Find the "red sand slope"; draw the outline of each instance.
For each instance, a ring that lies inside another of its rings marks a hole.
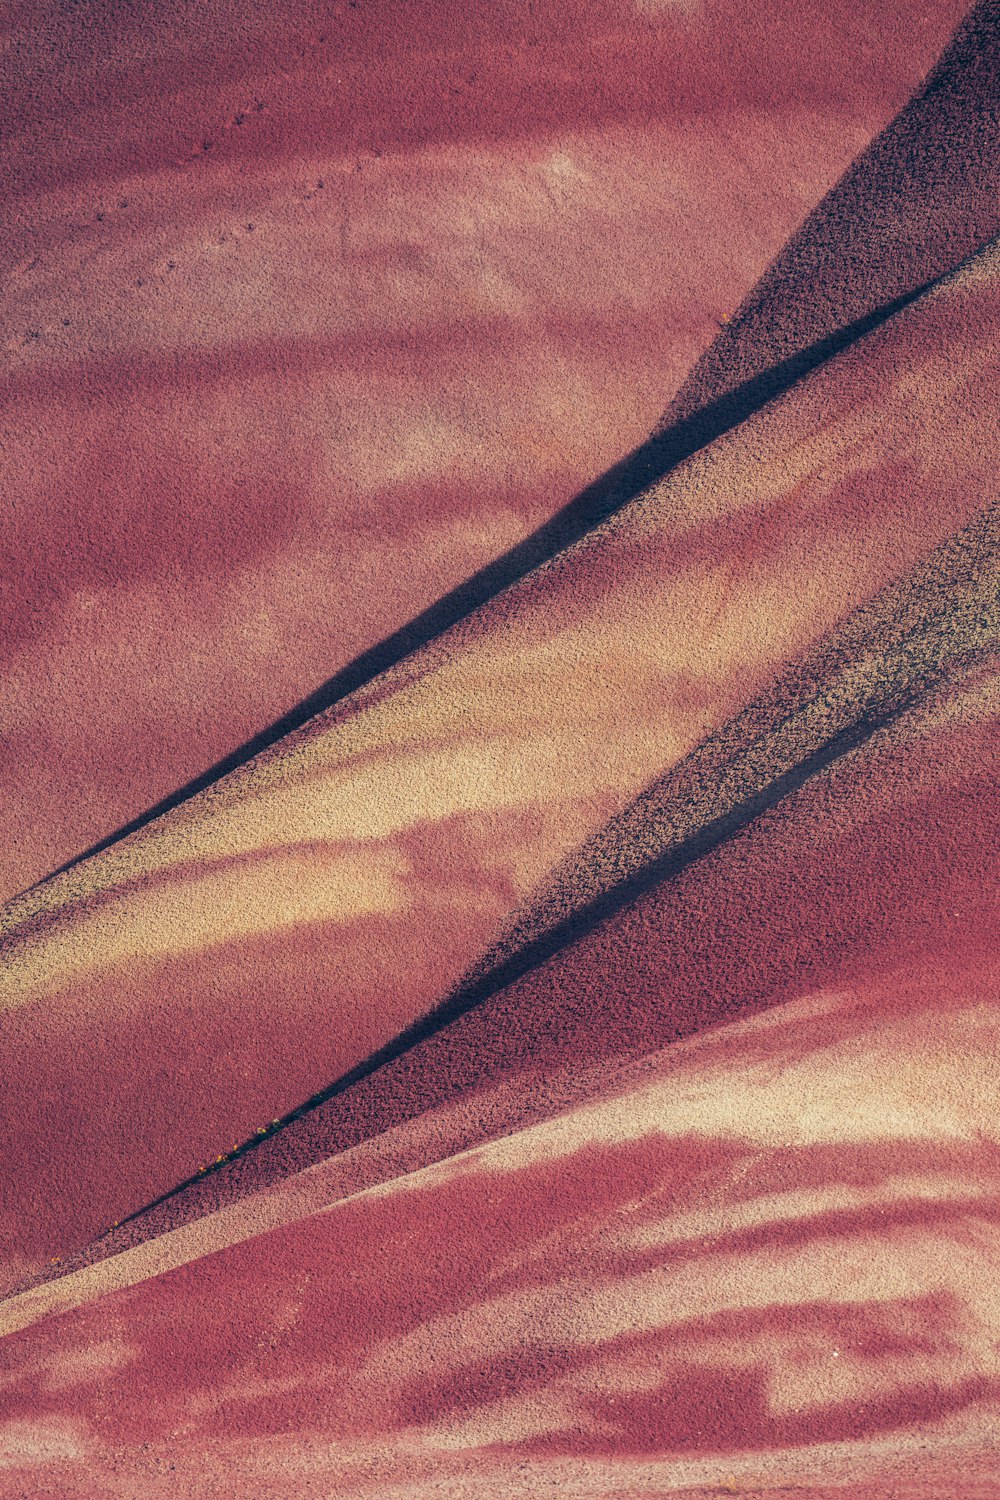
[[[525,895],[550,868],[849,611],[906,570],[991,496],[998,289],[993,251],[666,479],[655,491],[405,665],[216,787],[6,909],[2,1052],[13,1083],[4,1101],[3,1147],[12,1185],[1,1230],[9,1277],[79,1245],[327,1084],[432,1006],[480,954]],[[27,1225],[19,1205],[37,1205]]]
[[[979,666],[954,679],[704,860],[496,1001],[507,1020],[477,1012],[443,1033],[433,1075],[449,1082],[443,1108],[254,1199],[5,1304],[5,1343],[11,1485],[48,1484],[50,1494],[326,1495],[780,1493],[987,1497],[996,1493],[997,1330],[995,1283],[997,1172],[995,954],[989,941],[986,811],[995,778],[997,676]],[[657,1051],[668,1037],[719,1019],[728,1023]],[[473,1070],[463,1094],[454,1067],[464,1056]]]
[[[737,1014],[777,1003],[789,990],[835,971],[847,954],[876,964],[880,934],[891,931],[890,955],[973,951],[997,901],[990,865],[989,797],[996,775],[995,707],[990,663],[995,650],[998,573],[988,560],[997,538],[993,525],[948,548],[877,609],[867,610],[834,640],[843,660],[818,694],[791,681],[758,711],[757,735],[747,735],[746,714],[735,722],[741,750],[725,752],[726,774],[695,756],[639,801],[567,866],[557,887],[557,904],[577,914],[574,932],[514,982],[497,969],[464,999],[474,1007],[264,1141],[107,1236],[50,1275],[161,1235],[338,1152],[333,1174],[345,1192],[426,1163],[548,1113],[595,1086],[609,1066]],[[544,892],[521,918],[521,929],[543,930]],[[963,714],[948,709],[947,678],[965,682]],[[734,826],[718,829],[719,812],[731,806],[746,813]],[[385,1141],[359,1158],[342,1154],[379,1137]],[[620,897],[595,911],[594,896],[609,887]],[[862,730],[846,743],[837,715]],[[752,805],[760,786],[775,792],[763,805]],[[692,851],[692,832],[710,834]]]
[[[414,5],[175,3],[70,6],[37,0],[5,7],[0,72],[1,263],[5,273],[0,482],[15,503],[3,529],[2,780],[0,896],[28,885],[204,769],[350,660],[533,529],[643,437],[684,375],[796,226],[920,80],[962,13],[956,0],[896,6],[841,0],[819,6],[661,3]]]
[[[814,368],[766,405],[767,381],[716,437],[614,515],[449,630],[215,784],[7,905],[1,916],[0,1497],[282,1497],[786,1495],[985,1500],[1000,1493],[996,863],[1000,558],[995,482],[1000,252],[994,242],[867,332],[850,320],[950,265],[991,224],[989,111],[996,5],[979,5],[931,83],[804,225],[678,396],[678,416],[831,332]],[[210,307],[203,266],[156,321],[109,289],[139,231],[82,246],[81,198],[132,173],[151,239],[184,202],[197,243],[223,192],[276,191],[307,135],[349,179],[401,167],[448,246],[437,260],[419,235],[390,267],[373,227],[402,182],[340,216],[342,262],[361,227],[377,251],[354,299],[393,421],[417,388],[443,409],[425,323],[414,311],[411,250],[434,261],[427,306],[459,281],[452,247],[500,242],[483,184],[533,150],[554,119],[636,146],[653,129],[687,151],[699,110],[741,125],[747,171],[765,128],[790,119],[789,150],[873,97],[876,60],[905,72],[937,21],[922,10],[899,47],[866,10],[797,13],[795,87],[783,72],[793,19],[703,7],[453,17],[431,7],[405,36],[387,12],[277,10],[266,36],[246,14],[178,5],[151,26],[122,17],[130,67],[109,71],[106,22],[89,9],[39,32],[40,7],[15,8],[6,66],[23,80],[3,104],[14,235],[49,224],[22,306],[34,306],[47,252],[56,289],[74,254],[96,288],[90,341],[15,377],[16,402],[78,401],[76,467],[51,447],[64,526],[94,494],[92,423],[117,423],[123,508],[65,545],[68,598],[80,590],[123,665],[103,689],[137,727],[143,626],[192,611],[184,692],[210,727],[221,700],[189,559],[245,628],[250,600],[266,615],[275,557],[249,549],[208,481],[241,470],[251,490],[273,457],[344,417],[343,405],[288,423],[304,339],[316,402],[359,373],[357,330],[329,366],[330,325],[307,327],[326,279],[294,216],[282,221],[299,327],[267,326],[277,251]],[[45,713],[46,640],[60,642],[63,674],[100,682],[94,636],[44,620],[64,574],[29,502],[19,516],[36,591],[15,623],[32,712]],[[379,465],[440,443],[391,444],[385,428],[368,502],[346,487],[310,555],[327,569],[351,514],[383,538],[359,592],[391,610],[402,545]],[[513,408],[502,387],[476,386],[476,360],[460,376],[491,425],[484,448],[457,422],[455,490],[469,524],[476,466],[525,457],[551,510],[551,460],[502,422]],[[415,600],[475,564],[448,543],[427,560],[430,468],[395,476]],[[72,748],[74,774],[94,780],[94,809],[124,798],[144,729],[118,733],[120,765],[92,774],[114,722],[94,697],[95,737]],[[726,208],[694,158],[663,157],[689,221]],[[285,580],[292,634],[266,627],[293,671],[319,595]],[[459,160],[477,176],[471,229],[432,173]],[[384,360],[391,320],[408,324],[425,386]],[[177,144],[209,107],[228,123],[186,155]],[[509,353],[539,321],[521,304],[493,347]],[[269,84],[257,121],[230,96],[252,76]],[[261,360],[260,405],[240,405],[249,348]],[[62,129],[58,186],[39,182],[35,167]],[[217,409],[173,375],[210,372]],[[325,1093],[270,1134],[263,1125],[319,1088]],[[344,419],[338,452],[379,430]],[[254,669],[230,652],[231,681],[251,693]],[[520,253],[540,246],[527,193]],[[364,142],[376,95],[385,155]],[[301,511],[273,535],[294,556]],[[198,500],[223,410],[230,425]],[[18,460],[28,477],[50,472],[28,446]],[[630,156],[660,209],[670,194]],[[597,452],[622,411],[584,435]],[[649,105],[676,76],[668,120]],[[145,769],[147,804],[171,749]],[[789,108],[802,81],[816,123]],[[579,246],[606,243],[581,217]],[[259,1145],[220,1159],[259,1126]],[[191,533],[171,529],[189,500]]]

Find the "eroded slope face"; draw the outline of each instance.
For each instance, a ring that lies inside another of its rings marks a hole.
[[[0,482],[12,501],[3,534],[8,646],[0,679],[3,722],[0,896],[27,886],[212,764],[349,661],[526,534],[644,436],[690,367],[798,224],[923,76],[962,13],[960,3],[792,5],[581,3],[380,6],[156,3],[75,6],[8,4],[0,82],[4,374]]]
[[[6,1226],[8,1280],[83,1243],[341,1074],[430,1008],[474,961],[533,885],[568,852],[761,689],[775,673],[982,508],[991,493],[997,288],[994,254],[987,253],[562,555],[436,643],[224,782],[7,909],[4,1044],[12,1086],[5,1104],[12,1193]]]
[[[293,1197],[288,1182],[4,1306],[8,1409],[7,1442],[19,1445],[12,1486],[45,1482],[73,1495],[203,1493],[214,1482],[234,1496],[578,1494],[761,1493],[985,1498],[993,1493],[998,1334],[993,1267],[997,1248],[996,982],[987,828],[994,799],[998,677],[985,658],[954,676],[680,878],[667,883],[505,995],[441,1034],[452,1050],[450,1088],[439,1112],[424,1097],[421,1116],[303,1174]],[[463,1045],[473,1072],[463,1092],[457,1078]],[[688,1040],[662,1041],[715,1020]]]

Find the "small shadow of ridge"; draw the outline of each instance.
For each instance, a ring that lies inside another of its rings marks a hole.
[[[425,645],[574,542],[697,452],[735,427],[841,351],[866,336],[954,272],[949,271],[884,304],[771,367],[647,441],[598,478],[531,535],[480,570],[391,635],[359,655],[282,716],[205,771],[126,824],[43,877],[28,889],[35,889],[132,834],[228,774]]]

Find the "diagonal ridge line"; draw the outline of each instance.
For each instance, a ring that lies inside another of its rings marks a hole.
[[[775,364],[663,432],[655,433],[625,458],[604,473],[528,537],[472,575],[388,637],[364,651],[286,713],[184,785],[9,899],[28,894],[133,834],[229,774],[426,645],[583,536],[681,464],[782,395],[806,377],[955,274],[955,266]]]
[[[641,897],[654,886],[677,875],[727,841],[846,754],[857,749],[919,702],[955,663],[948,661],[880,709],[869,709],[756,792],[714,818],[526,944],[483,975],[474,977],[431,1011],[335,1081],[280,1118],[264,1135],[254,1136],[216,1162],[163,1193],[120,1221],[121,1226],[132,1223],[263,1144],[277,1133],[407,1053],[542,964]]]

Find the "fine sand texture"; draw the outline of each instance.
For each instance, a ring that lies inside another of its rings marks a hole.
[[[5,645],[0,667],[0,1500],[432,1500],[746,1496],[819,1500],[1000,1500],[1000,906],[996,859],[1000,725],[1000,5],[615,0],[545,3],[62,4],[17,0],[0,23],[0,256],[5,278],[0,434]]]

